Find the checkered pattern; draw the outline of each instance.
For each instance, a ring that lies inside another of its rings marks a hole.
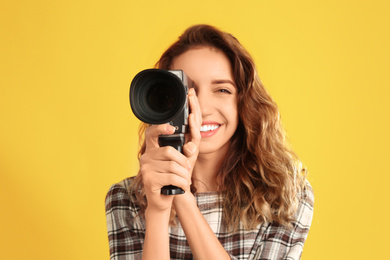
[[[224,198],[215,192],[203,193],[195,195],[198,206],[200,210],[219,240],[222,245],[230,255],[232,259],[299,259],[311,224],[313,213],[313,204],[314,198],[312,189],[309,185],[303,195],[293,223],[293,229],[289,229],[274,223],[265,223],[252,230],[246,230],[241,226],[236,232],[229,232],[222,224],[222,211],[221,202]],[[145,234],[145,220],[138,216],[139,209],[135,204],[135,196],[128,193],[128,186],[134,178],[128,178],[119,183],[112,186],[109,191],[106,197],[106,212],[109,243],[111,259],[121,260],[124,259],[141,259],[143,245]],[[194,259],[182,228],[180,225],[170,228],[170,253],[171,259]]]

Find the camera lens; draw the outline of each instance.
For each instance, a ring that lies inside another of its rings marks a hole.
[[[168,71],[157,69],[149,69],[139,72],[134,78],[131,84],[130,91],[130,101],[131,107],[136,117],[142,121],[151,124],[161,124],[170,122],[182,112],[186,103],[186,89],[179,77]]]
[[[174,92],[174,88],[170,85],[163,81],[162,82],[156,83],[151,86],[147,92],[146,97],[147,103],[152,110],[158,113],[165,113],[172,109],[173,108],[177,98]]]

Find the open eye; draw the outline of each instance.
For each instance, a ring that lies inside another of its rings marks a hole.
[[[230,93],[232,92],[227,89],[218,89],[218,92],[229,94],[232,94]]]

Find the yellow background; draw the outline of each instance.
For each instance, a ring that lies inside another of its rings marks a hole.
[[[188,26],[198,23],[210,23],[234,34],[255,58],[262,80],[280,107],[283,121],[295,150],[309,169],[309,178],[315,190],[315,216],[302,259],[383,259],[388,256],[389,214],[388,205],[389,162],[390,60],[390,1],[329,0],[325,1],[300,0],[292,1],[213,1],[209,0],[193,1],[92,1],[58,0],[54,1],[0,0],[0,208],[0,259],[108,259],[108,246],[105,223],[104,198],[110,185],[137,172],[137,121],[131,112],[128,100],[128,90],[131,79],[140,70],[152,67],[162,53]]]

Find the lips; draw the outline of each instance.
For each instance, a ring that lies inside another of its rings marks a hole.
[[[203,123],[200,129],[202,139],[204,137],[208,137],[212,136],[217,133],[221,125],[215,122],[203,122]]]

